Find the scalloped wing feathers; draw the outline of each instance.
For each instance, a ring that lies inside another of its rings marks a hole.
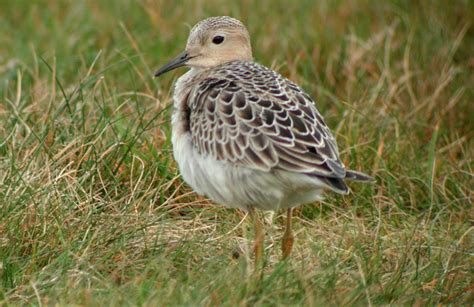
[[[339,191],[346,191],[347,187],[342,180],[346,177],[346,170],[339,158],[336,142],[311,98],[296,85],[270,69],[255,63],[237,61],[224,64],[213,68],[209,74],[195,85],[188,96],[190,132],[193,144],[201,154],[210,155],[218,160],[227,161],[233,164],[264,171],[281,170],[311,175],[328,180],[324,180],[330,187]]]

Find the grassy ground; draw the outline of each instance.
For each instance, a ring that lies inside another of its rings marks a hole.
[[[77,304],[248,305],[299,304],[355,305],[380,304],[472,304],[474,300],[473,214],[474,120],[474,7],[472,1],[369,1],[241,1],[187,1],[180,4],[174,1],[51,1],[1,0],[0,6],[0,304]],[[151,78],[153,70],[184,48],[189,26],[210,15],[233,15],[248,24],[257,60],[301,84],[314,98],[338,139],[345,163],[375,176],[378,182],[372,186],[352,184],[353,193],[346,197],[329,194],[324,202],[306,205],[296,212],[295,225],[297,239],[292,262],[279,262],[283,215],[267,216],[266,263],[260,278],[251,275],[251,261],[244,256],[234,260],[231,253],[236,247],[247,248],[253,233],[242,212],[224,208],[195,195],[181,180],[170,151],[170,87],[177,73],[155,80]]]

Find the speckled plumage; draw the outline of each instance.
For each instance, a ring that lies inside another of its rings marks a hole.
[[[294,207],[303,203],[319,200],[324,189],[330,189],[339,193],[349,193],[344,179],[371,180],[367,175],[347,170],[339,158],[337,143],[311,98],[297,85],[273,71],[248,59],[223,59],[220,64],[210,67],[193,67],[176,82],[174,94],[173,134],[172,138],[174,155],[184,179],[197,192],[225,205],[249,210],[254,207],[264,210],[274,210]],[[200,22],[191,31],[187,47],[194,48],[207,44],[208,32],[241,31],[244,39],[249,34],[240,21],[227,17],[214,17]],[[204,66],[210,61],[203,61]]]
[[[249,62],[234,61],[209,70],[193,89],[188,97],[190,110],[190,131],[193,143],[201,155],[209,154],[215,159],[237,165],[267,172],[274,170],[283,170],[305,174],[312,174],[337,178],[345,178],[345,169],[339,159],[336,142],[310,97],[295,84],[261,65]]]

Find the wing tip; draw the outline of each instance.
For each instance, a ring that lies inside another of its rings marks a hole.
[[[372,183],[376,181],[374,177],[364,174],[364,173],[352,170],[347,170],[346,173],[345,179],[350,180],[364,182],[368,182]]]
[[[321,175],[312,173],[310,174],[306,174],[312,177],[316,178],[319,180],[324,184],[330,189],[335,192],[341,194],[345,195],[349,193],[350,191],[349,187],[347,185],[344,181],[343,178],[333,177],[327,177],[323,175]]]

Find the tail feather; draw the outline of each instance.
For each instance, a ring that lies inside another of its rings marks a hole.
[[[347,170],[345,179],[349,180],[367,182],[375,182],[375,179],[372,177],[363,173],[352,170]]]
[[[349,188],[343,180],[339,178],[322,177],[321,180],[326,184],[334,191],[341,194],[348,194],[349,192]]]
[[[349,194],[349,188],[343,180],[350,180],[364,182],[375,182],[374,178],[363,173],[351,170],[347,170],[344,178],[332,177],[327,177],[320,175],[312,173],[307,175],[314,178],[317,178],[329,188],[333,191],[342,194]]]
[[[321,175],[313,174],[307,174],[308,176],[319,179],[319,180],[332,190],[337,193],[344,194],[348,194],[349,192],[349,188],[346,184],[341,178],[327,177]]]

